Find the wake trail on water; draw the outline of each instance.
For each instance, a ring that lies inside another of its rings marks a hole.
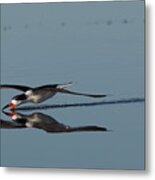
[[[136,98],[128,98],[124,99],[126,98],[121,99],[111,100],[98,101],[86,103],[73,103],[58,104],[46,105],[30,106],[25,106],[14,109],[16,110],[28,111],[37,110],[45,110],[57,108],[62,108],[79,107],[90,107],[97,106],[108,105],[121,104],[138,103],[142,103],[146,100],[143,98],[139,98],[140,97]]]

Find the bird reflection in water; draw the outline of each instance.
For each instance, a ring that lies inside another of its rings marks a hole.
[[[39,112],[35,112],[31,114],[27,115],[21,114],[22,113],[17,113],[14,111],[8,112],[4,112],[4,111],[2,112],[13,120],[11,121],[6,121],[1,119],[0,122],[1,122],[0,125],[1,128],[8,128],[12,129],[17,128],[34,128],[41,129],[49,133],[53,133],[72,132],[81,132],[100,131],[108,131],[107,128],[98,126],[92,125],[85,126],[73,127],[60,123],[52,117],[48,115]]]

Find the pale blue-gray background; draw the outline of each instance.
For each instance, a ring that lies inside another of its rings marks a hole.
[[[56,3],[30,4],[7,4],[1,5],[1,83],[10,83],[30,85],[35,86],[45,84],[73,81],[74,85],[71,89],[77,91],[95,93],[106,93],[111,95],[107,99],[113,99],[137,97],[144,97],[144,1],[130,1],[128,2]],[[59,121],[72,126],[89,125],[96,125],[106,127],[113,131],[107,132],[99,132],[60,134],[48,134],[40,130],[33,129],[15,130],[1,130],[1,166],[8,166],[50,167],[77,168],[98,168],[131,169],[144,169],[144,103],[130,104],[117,104],[105,106],[69,108],[65,109],[54,109],[41,111],[52,116]],[[93,99],[66,95],[58,95],[44,103],[46,104],[55,104],[85,102],[93,102]],[[2,106],[9,102],[12,96],[16,95],[18,92],[11,90],[6,90],[1,92],[2,96],[1,101]],[[8,119],[6,116],[2,115],[2,119]]]

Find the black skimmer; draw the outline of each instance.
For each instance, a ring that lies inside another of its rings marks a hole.
[[[54,133],[69,132],[86,131],[108,131],[107,128],[103,127],[95,126],[85,126],[75,127],[71,127],[67,125],[65,125],[59,122],[52,117],[48,115],[42,113],[36,112],[29,115],[25,115],[20,113],[16,113],[15,111],[9,112],[4,112],[3,110],[3,113],[10,117],[16,124],[14,124],[13,123],[13,128],[14,126],[15,125],[18,127],[34,128],[41,129],[47,132]]]
[[[100,98],[105,97],[108,95],[98,94],[92,94],[82,93],[71,91],[66,89],[64,89],[73,84],[70,82],[68,83],[61,84],[45,85],[41,86],[33,88],[33,87],[26,86],[20,85],[0,85],[0,88],[11,88],[22,91],[23,93],[16,96],[12,98],[11,102],[5,106],[4,105],[3,110],[9,107],[12,109],[13,109],[21,104],[29,102],[35,103],[39,103],[44,101],[50,98],[56,94],[57,93],[62,93],[75,95],[86,96],[94,98]]]

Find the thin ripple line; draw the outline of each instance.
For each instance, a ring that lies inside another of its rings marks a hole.
[[[63,104],[58,104],[48,105],[32,106],[27,106],[16,108],[15,110],[29,111],[34,110],[44,110],[57,108],[61,108],[78,107],[87,107],[96,106],[107,105],[120,104],[137,103],[142,103],[146,100],[143,98],[129,98],[127,99],[112,100],[106,101],[95,102],[85,103],[79,103]]]

